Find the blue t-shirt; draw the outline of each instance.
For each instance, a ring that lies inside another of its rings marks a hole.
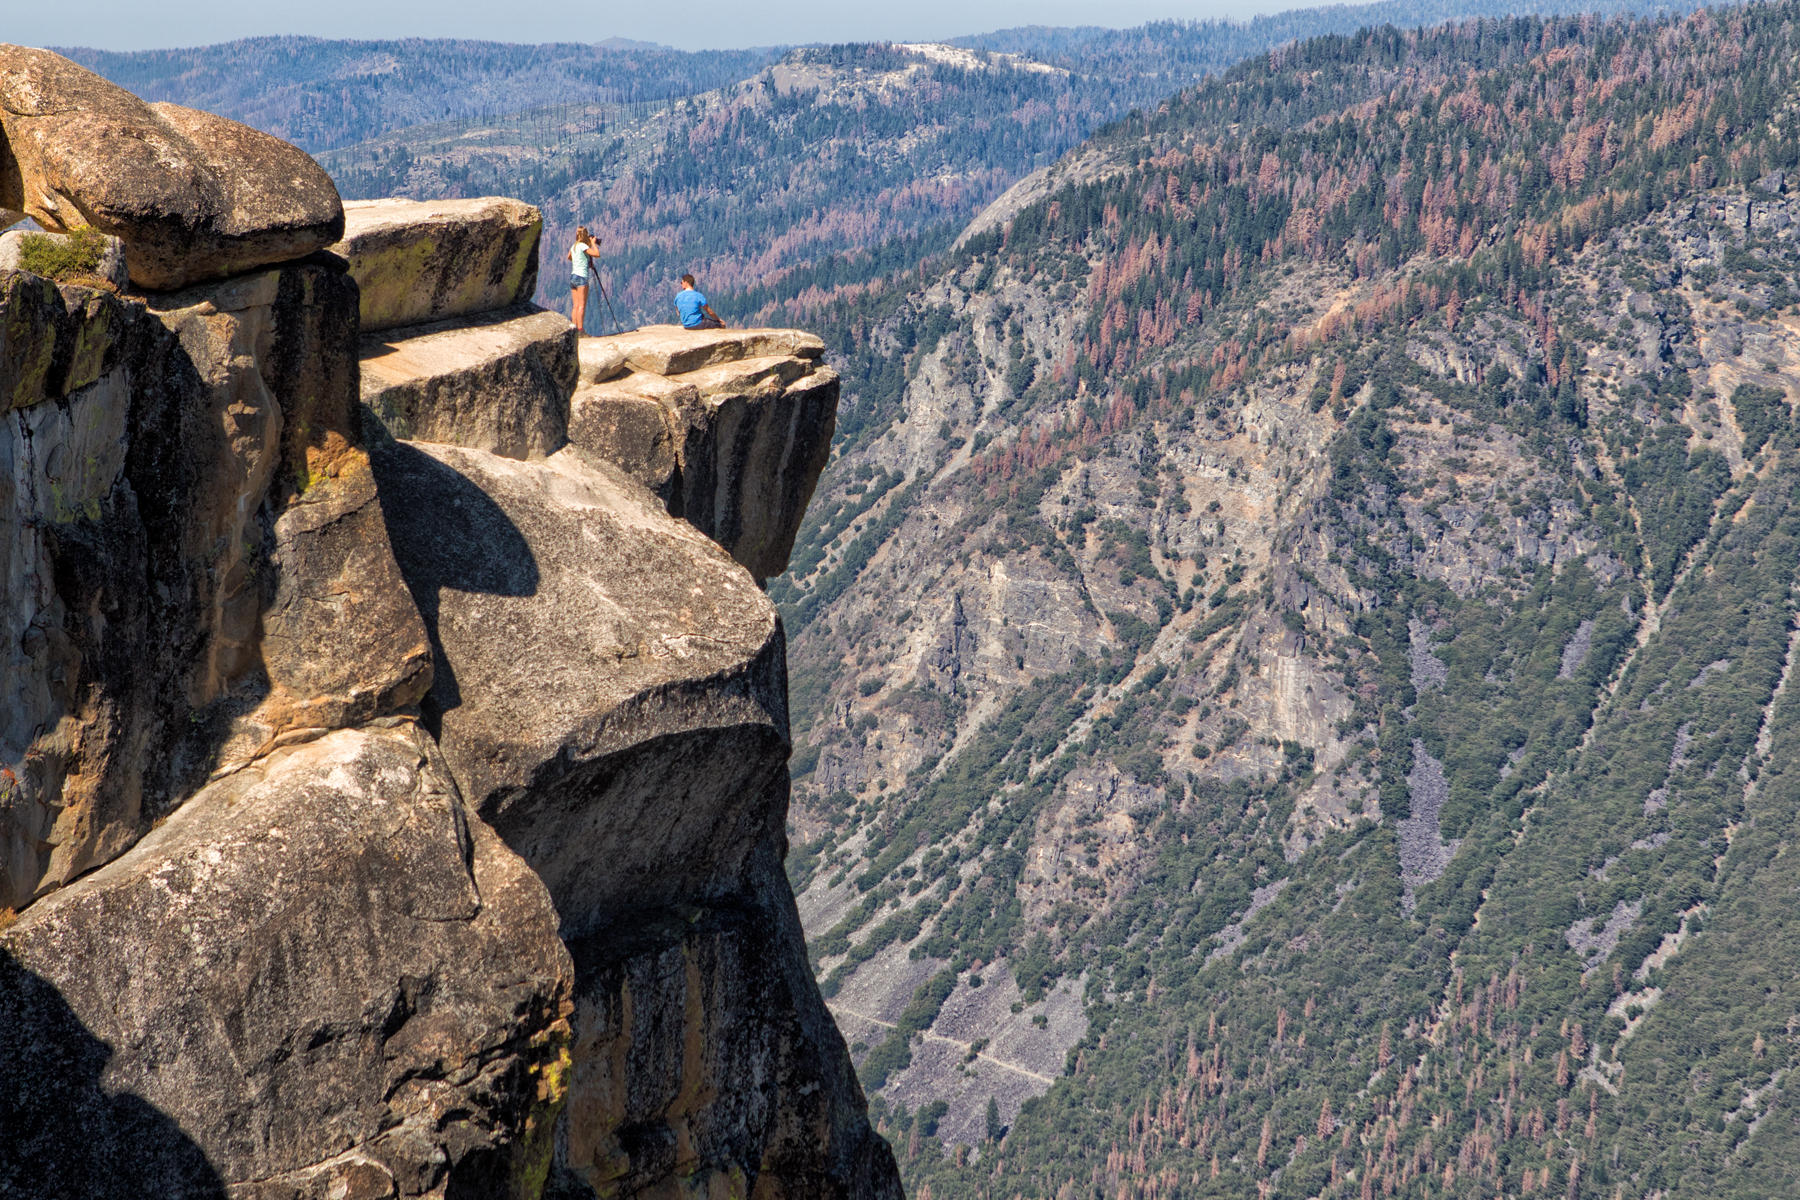
[[[584,245],[578,243],[572,247],[570,254],[572,276],[585,279],[588,273],[590,253]]]
[[[698,327],[703,319],[703,309],[708,303],[707,297],[697,290],[690,288],[680,291],[675,298],[675,304],[683,326],[689,328]]]

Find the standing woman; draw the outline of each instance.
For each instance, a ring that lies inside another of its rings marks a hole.
[[[572,320],[576,329],[585,334],[585,311],[588,292],[588,279],[591,269],[590,260],[599,255],[600,245],[583,224],[577,228],[574,244],[569,253],[571,268]]]

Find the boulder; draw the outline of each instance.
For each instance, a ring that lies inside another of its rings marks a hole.
[[[797,357],[817,360],[824,355],[824,343],[817,336],[800,330],[753,328],[714,330],[689,330],[677,325],[654,325],[604,339],[622,353],[631,368],[663,376],[682,374],[706,366],[745,358],[773,356]]]
[[[0,273],[0,512],[0,674],[8,683],[0,715],[0,908],[17,907],[118,855],[215,772],[229,771],[279,741],[411,706],[429,683],[428,639],[390,550],[366,455],[356,444],[356,289],[333,263],[306,262],[157,297],[157,308],[15,272]]]
[[[0,270],[30,270],[48,256],[52,258],[59,269],[34,272],[65,282],[122,292],[129,284],[125,261],[124,244],[118,238],[95,234],[93,247],[83,246],[75,235],[14,230],[0,235]],[[35,253],[40,247],[51,254]]]
[[[536,287],[542,218],[538,208],[510,198],[486,198],[422,201],[394,198],[346,202],[344,237],[329,249],[344,260],[361,290],[361,323],[365,333],[502,309],[530,299]]]
[[[568,936],[584,935],[644,906],[696,903],[740,890],[752,846],[780,835],[784,817],[788,739],[783,638],[774,609],[743,569],[690,526],[670,518],[653,496],[615,469],[592,467],[566,451],[541,462],[524,463],[457,447],[395,442],[374,453],[381,497],[398,560],[432,634],[436,677],[423,709],[467,798],[546,881]]]
[[[499,312],[366,335],[361,342],[361,397],[366,415],[391,437],[468,446],[512,458],[542,458],[566,444],[570,396],[576,381],[576,331],[563,316],[525,304]]]
[[[544,887],[498,837],[467,814],[432,743],[408,721],[339,732],[277,753],[204,789],[124,857],[31,907],[0,938],[0,1194],[93,1197],[254,1197],[537,1196],[550,1162],[554,1124],[565,1094],[572,970]]]
[[[286,142],[224,118],[169,104],[150,104],[59,55],[43,50],[0,44],[0,209],[29,215],[51,232],[91,226],[125,241],[131,281],[144,289],[170,289],[304,256],[337,240],[343,232],[342,204],[329,177],[308,155]]]
[[[583,338],[581,345],[583,378],[607,373],[616,361],[633,367],[626,373],[581,387],[571,403],[570,441],[585,458],[615,464],[658,494],[670,509],[720,543],[761,582],[785,569],[801,519],[830,452],[840,385],[836,373],[818,362],[813,335],[788,330],[666,331],[673,326],[607,338]],[[658,362],[684,368],[664,374],[642,364]]]

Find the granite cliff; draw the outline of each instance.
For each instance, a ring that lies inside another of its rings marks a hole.
[[[832,435],[838,386],[816,338],[783,330],[587,339],[531,304],[541,218],[513,200],[341,203],[326,177],[296,149],[216,116],[142,102],[53,54],[8,45],[0,53],[0,208],[43,224],[0,268],[0,659],[0,1195],[200,1197],[899,1196],[898,1178],[810,972],[783,861],[790,743],[783,627],[758,582],[783,568]]]

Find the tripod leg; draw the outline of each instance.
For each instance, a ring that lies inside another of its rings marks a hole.
[[[615,333],[622,332],[622,326],[603,283],[599,278],[598,274],[594,273],[593,277],[597,285],[613,324]]]

